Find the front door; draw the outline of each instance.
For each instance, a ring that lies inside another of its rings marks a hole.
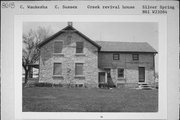
[[[139,82],[145,82],[145,67],[139,67]]]

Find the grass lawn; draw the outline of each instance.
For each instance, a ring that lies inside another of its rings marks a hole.
[[[101,89],[95,88],[91,89],[87,88],[63,88],[39,87],[36,87],[32,88],[23,88],[23,111],[26,112],[30,111],[37,112],[157,112],[158,110],[158,90],[140,90],[124,88],[120,89],[116,88],[117,89]]]

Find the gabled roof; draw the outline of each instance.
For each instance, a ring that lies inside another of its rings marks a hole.
[[[99,52],[137,52],[152,53],[157,53],[157,51],[151,46],[146,42],[113,42],[101,41],[97,41],[95,42],[101,46],[101,51]]]
[[[95,46],[101,51],[99,52],[136,52],[153,53],[157,53],[157,51],[151,46],[146,42],[117,42],[101,41],[97,41],[95,42],[86,36],[82,33],[80,32],[70,25],[67,26],[63,29],[46,39],[39,44],[38,45],[39,49],[41,47],[50,41],[57,37],[63,33],[68,32],[66,31],[71,31],[76,33],[78,34],[86,40]]]
[[[67,32],[68,31],[72,31],[78,34],[86,40],[95,46],[99,49],[102,47],[95,42],[86,36],[82,33],[80,32],[70,25],[68,25],[68,26],[56,33],[51,36],[43,41],[39,44],[38,45],[39,49],[41,47],[50,41],[57,37],[63,33]]]

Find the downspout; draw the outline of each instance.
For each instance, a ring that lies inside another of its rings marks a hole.
[[[40,81],[40,63],[41,53],[41,49],[39,48],[38,47],[39,51],[39,64],[38,77],[38,84]]]
[[[124,54],[125,56],[125,72],[124,70],[125,74],[124,73],[125,85],[127,81],[126,80],[126,72],[127,74],[126,67],[127,69],[126,64],[126,55],[128,54]]]
[[[154,53],[153,56],[153,66],[154,76],[153,74],[154,78],[154,83],[155,81],[155,57],[156,53]]]

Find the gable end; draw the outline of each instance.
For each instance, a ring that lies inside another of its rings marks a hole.
[[[39,49],[40,48],[44,45],[50,41],[54,39],[63,33],[71,31],[71,32],[75,32],[76,33],[92,44],[98,48],[99,51],[100,49],[102,47],[95,42],[86,36],[82,33],[77,30],[73,27],[72,26],[68,26],[66,27],[53,35],[43,41],[39,44],[38,45]]]

